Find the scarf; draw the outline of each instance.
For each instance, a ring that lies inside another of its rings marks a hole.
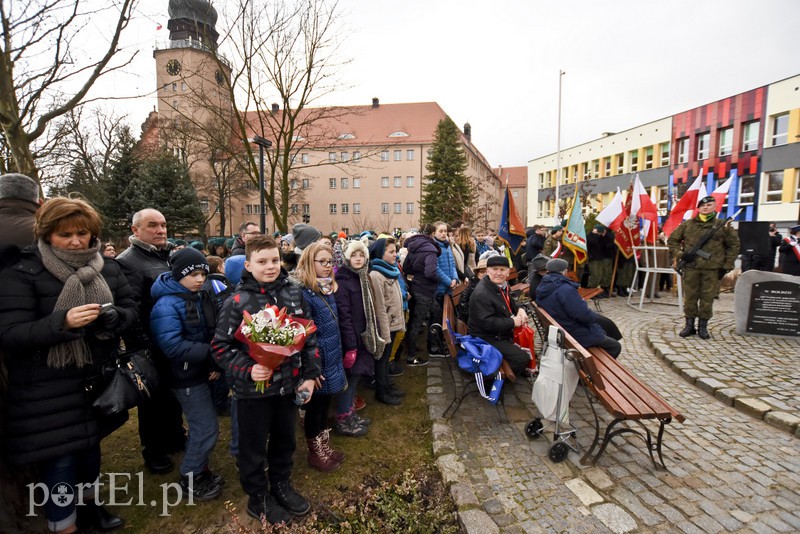
[[[706,222],[716,217],[716,212],[711,212],[713,213],[705,214],[698,214],[698,219],[702,222]]]
[[[370,270],[374,270],[377,271],[387,278],[392,279],[396,279],[400,276],[400,271],[397,265],[392,265],[388,263],[381,259],[371,259],[370,262]]]
[[[366,326],[365,330],[362,334],[362,339],[368,351],[374,356],[376,360],[381,358],[387,342],[380,337],[378,330],[378,324],[374,304],[374,300],[371,283],[368,274],[368,262],[361,268],[357,270],[351,267],[348,261],[344,265],[350,270],[358,275],[361,289],[365,315],[366,319]]]
[[[319,278],[318,276],[317,280],[318,286],[320,289],[320,293],[324,295],[329,295],[333,293],[332,284],[332,278],[328,277],[329,278]]]
[[[113,296],[108,285],[100,273],[105,262],[99,253],[100,243],[96,241],[93,246],[85,250],[66,250],[53,247],[39,238],[38,245],[44,268],[64,284],[53,310],[66,310],[89,303],[104,303],[113,302]],[[47,365],[52,368],[62,368],[72,365],[80,368],[91,362],[91,353],[82,335],[80,338],[51,346],[48,352]]]
[[[791,247],[791,249],[799,262],[800,260],[800,244],[796,238],[791,235],[787,235],[789,236],[784,237],[784,241]]]

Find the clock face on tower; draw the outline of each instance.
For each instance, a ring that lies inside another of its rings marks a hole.
[[[179,74],[181,70],[181,65],[179,61],[175,59],[172,59],[167,62],[166,66],[166,70],[169,75],[175,76]]]

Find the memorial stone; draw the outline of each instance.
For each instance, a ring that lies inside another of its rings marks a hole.
[[[744,335],[758,335],[788,337],[800,337],[800,277],[776,273],[757,271],[747,271],[740,276],[735,286],[735,308],[737,333]]]

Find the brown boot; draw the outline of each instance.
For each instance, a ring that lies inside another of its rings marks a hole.
[[[333,460],[331,456],[323,446],[323,433],[319,433],[315,438],[307,439],[308,453],[308,462],[311,467],[323,472],[331,472],[336,470],[340,467],[341,463]]]
[[[346,456],[343,452],[337,451],[332,448],[330,444],[330,429],[325,428],[320,435],[322,436],[322,445],[326,452],[330,455],[331,459],[340,464],[345,460]]]

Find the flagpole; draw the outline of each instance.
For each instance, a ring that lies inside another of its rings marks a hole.
[[[619,254],[620,252],[619,247],[617,247],[614,264],[612,272],[612,278],[610,283],[609,292],[610,297],[615,286],[614,284],[616,277],[618,264]]]
[[[559,69],[559,84],[558,107],[557,138],[557,166],[556,175],[555,198],[555,204],[554,215],[556,223],[558,225],[560,220],[559,215],[559,189],[561,178],[560,151],[561,143],[561,120],[562,98],[562,79],[565,71]]]

